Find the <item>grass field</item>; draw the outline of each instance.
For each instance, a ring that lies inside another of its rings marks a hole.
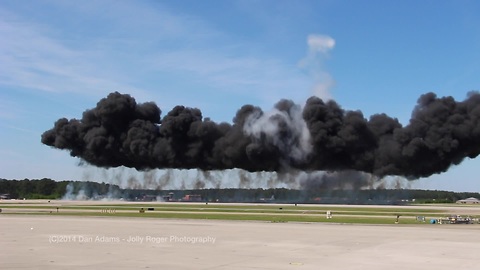
[[[124,202],[112,203],[73,201],[43,201],[0,201],[1,214],[32,215],[79,216],[93,216],[145,218],[205,219],[218,220],[242,220],[276,222],[319,222],[365,224],[395,224],[399,215],[398,224],[429,224],[428,220],[440,218],[457,213],[475,218],[480,217],[480,207],[459,207],[455,205],[387,206],[359,206],[337,205],[305,205],[283,204],[231,204],[209,203],[146,203]],[[329,210],[332,214],[332,219],[327,219],[326,214]],[[417,221],[418,216],[425,217],[425,222]]]

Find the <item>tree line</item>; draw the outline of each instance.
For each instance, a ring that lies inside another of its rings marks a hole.
[[[40,179],[30,179],[16,180],[0,179],[0,193],[4,198],[19,199],[102,199],[146,200],[183,201],[226,202],[274,202],[297,203],[335,203],[358,204],[396,204],[413,202],[420,203],[449,203],[470,197],[480,198],[480,193],[431,190],[401,189],[338,190],[311,189],[303,190],[280,188],[267,188],[246,189],[234,188],[218,189],[168,190],[123,189],[116,185],[101,182],[81,181],[57,181],[47,178]]]
[[[14,199],[60,199],[65,196],[68,190],[69,184],[72,188],[71,192],[78,192],[81,190],[90,190],[95,191],[101,194],[105,194],[111,189],[110,186],[115,186],[105,183],[68,181],[57,181],[47,178],[40,179],[31,179],[15,180],[0,179],[0,195]]]

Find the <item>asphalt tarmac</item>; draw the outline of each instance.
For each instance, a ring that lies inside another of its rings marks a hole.
[[[184,220],[145,218],[9,215],[1,214],[0,219],[0,269],[7,269],[258,269],[367,269],[371,270],[398,269],[437,269],[478,269],[480,265],[480,225],[433,225],[429,224],[419,225],[356,225],[313,223],[278,223],[243,221]]]

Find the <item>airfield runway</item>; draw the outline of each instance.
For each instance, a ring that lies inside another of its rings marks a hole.
[[[317,223],[281,223],[242,221],[186,220],[166,219],[110,217],[87,217],[16,215],[0,215],[0,260],[2,269],[277,269],[367,269],[371,270],[398,269],[450,269],[477,269],[480,265],[480,225],[352,225]]]

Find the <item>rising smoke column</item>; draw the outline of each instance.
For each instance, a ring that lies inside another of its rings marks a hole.
[[[308,48],[307,55],[300,61],[299,66],[302,69],[307,72],[314,82],[312,89],[312,94],[317,97],[328,100],[332,98],[330,91],[330,89],[334,86],[335,82],[331,75],[324,70],[323,64],[329,56],[329,52],[335,47],[335,41],[331,36],[316,34],[310,34],[307,38],[307,44]]]
[[[470,92],[466,100],[458,102],[451,97],[438,97],[431,92],[420,97],[408,124],[404,128],[396,119],[383,114],[378,114],[366,119],[361,112],[344,110],[333,100],[325,101],[317,97],[309,98],[303,108],[287,100],[279,101],[272,112],[265,113],[258,107],[246,105],[239,109],[232,123],[216,123],[204,117],[199,109],[177,106],[161,119],[161,110],[153,103],[138,103],[129,95],[115,92],[100,100],[95,108],[85,111],[81,119],[59,119],[52,128],[42,134],[42,143],[52,147],[69,151],[72,156],[77,157],[92,165],[105,168],[123,166],[140,170],[172,168],[179,169],[221,170],[237,168],[252,172],[294,170],[317,171],[362,171],[379,177],[394,175],[415,179],[446,171],[452,164],[459,164],[465,157],[474,158],[480,153],[480,93]]]

